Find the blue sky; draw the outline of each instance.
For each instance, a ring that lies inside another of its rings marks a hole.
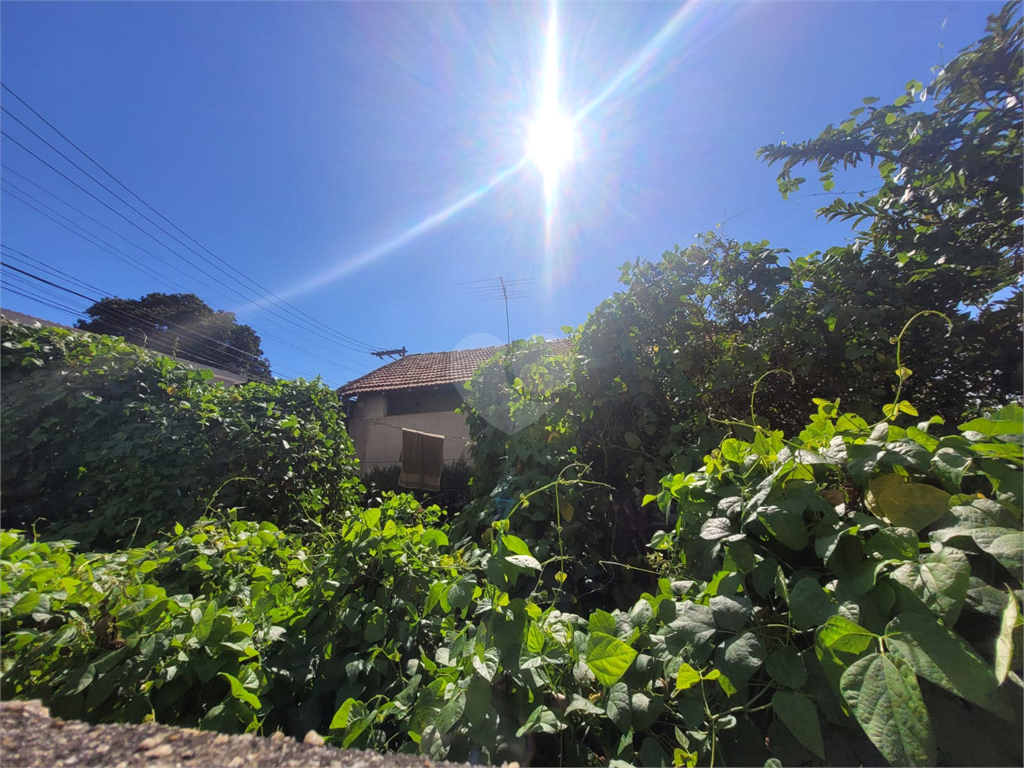
[[[5,3],[0,30],[0,73],[3,83],[181,231],[159,218],[78,154],[7,91],[1,94],[3,138],[2,244],[36,260],[30,270],[90,296],[97,292],[36,267],[40,263],[109,294],[127,297],[186,289],[254,327],[278,376],[321,376],[335,387],[381,364],[366,350],[405,346],[411,353],[480,346],[505,339],[505,305],[474,290],[501,276],[519,282],[521,295],[510,303],[511,335],[558,337],[617,289],[618,265],[638,257],[651,259],[722,222],[727,236],[768,241],[799,254],[844,241],[850,230],[816,221],[813,209],[829,200],[813,182],[786,202],[777,193],[774,170],[754,158],[763,143],[806,139],[841,121],[867,96],[895,99],[909,79],[931,80],[932,68],[984,34],[985,17],[1000,7],[992,2],[564,3],[557,6],[555,58],[560,108],[576,120],[572,155],[553,182],[549,215],[543,175],[525,156],[530,123],[551,84],[545,65],[551,18],[547,3]],[[2,306],[70,324],[76,315],[16,294],[18,290],[80,312],[90,302],[3,271]],[[54,223],[16,199],[27,193],[143,267],[142,271]],[[177,238],[176,242],[109,194],[12,119],[12,114]],[[120,217],[13,143],[19,142],[121,213]],[[837,176],[836,192],[871,186],[870,174]],[[267,300],[267,290],[288,301],[286,308]]]

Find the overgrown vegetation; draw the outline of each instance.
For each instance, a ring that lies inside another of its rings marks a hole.
[[[280,382],[229,388],[208,381],[209,372],[190,371],[168,359],[109,337],[82,335],[59,329],[9,325],[0,329],[3,386],[2,419],[3,450],[1,460],[4,527],[32,527],[51,538],[73,538],[85,546],[102,548],[148,541],[175,522],[189,524],[200,516],[211,501],[240,509],[241,517],[274,522],[286,528],[315,527],[314,518],[352,504],[361,495],[351,441],[343,427],[335,393],[322,383]]]
[[[464,458],[444,465],[441,474],[440,487],[438,491],[404,489],[399,483],[402,468],[398,465],[387,467],[376,467],[364,473],[361,479],[366,489],[364,496],[364,505],[371,506],[378,503],[385,493],[400,494],[405,493],[413,497],[425,506],[436,506],[450,510],[461,510],[470,500],[470,487],[473,475],[473,468]]]
[[[551,357],[541,342],[518,342],[482,369],[470,384],[466,405],[474,439],[473,499],[449,524],[443,509],[379,489],[365,504],[334,396],[317,382],[213,388],[200,375],[116,341],[20,327],[4,331],[4,525],[0,540],[0,695],[42,698],[57,715],[103,721],[146,720],[228,731],[322,733],[335,745],[418,752],[433,759],[553,765],[1020,765],[1024,759],[1021,603],[1024,599],[1024,410],[1012,375],[1020,355],[1019,261],[1020,109],[998,84],[1021,82],[1019,9],[1012,5],[992,21],[991,35],[949,65],[929,91],[935,106],[868,108],[820,141],[765,153],[784,162],[782,191],[800,182],[787,175],[801,161],[821,162],[823,175],[853,152],[843,138],[854,134],[869,153],[899,149],[881,173],[912,180],[912,195],[871,202],[862,244],[790,261],[765,243],[738,244],[710,235],[689,248],[622,268],[626,288],[594,311],[567,356]],[[959,226],[984,253],[944,258],[936,232]],[[953,163],[967,142],[985,167]],[[980,191],[975,173],[997,173],[996,191]],[[934,212],[914,207],[933,196]]]

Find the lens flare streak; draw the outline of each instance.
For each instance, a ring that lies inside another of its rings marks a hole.
[[[550,0],[549,7],[542,84],[541,99],[526,155],[517,163],[502,170],[485,183],[442,210],[424,219],[390,240],[342,262],[309,280],[284,291],[281,296],[287,299],[327,286],[344,276],[402,247],[432,230],[473,205],[501,183],[519,171],[531,160],[537,164],[543,175],[545,247],[550,251],[559,168],[571,155],[575,127],[586,117],[609,99],[613,94],[640,78],[644,66],[652,61],[681,30],[697,3],[690,0],[683,5],[641,50],[622,67],[603,89],[571,118],[559,111],[558,22],[556,0]],[[242,311],[265,307],[263,301],[238,308]],[[544,131],[543,148],[535,136]],[[548,252],[546,262],[552,258]]]
[[[475,204],[489,192],[522,168],[526,161],[524,159],[498,173],[485,183],[442,210],[426,218],[385,243],[376,246],[329,269],[310,280],[292,287],[279,294],[286,300],[330,284],[353,271],[405,245],[439,226],[457,214]],[[248,305],[235,311],[241,311],[264,307],[267,303],[262,301]]]

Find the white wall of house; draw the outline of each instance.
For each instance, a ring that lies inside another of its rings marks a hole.
[[[433,411],[387,416],[387,397],[382,393],[360,394],[347,423],[348,431],[353,440],[362,471],[400,464],[403,428],[411,429],[445,436],[444,451],[444,463],[450,463],[469,456],[469,432],[464,415],[450,411]]]

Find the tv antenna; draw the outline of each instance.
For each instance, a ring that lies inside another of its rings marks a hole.
[[[499,277],[466,282],[461,284],[470,286],[469,290],[475,293],[483,300],[503,300],[505,305],[507,344],[511,344],[508,301],[521,298],[530,294],[535,278],[515,279],[506,279],[500,276]]]

